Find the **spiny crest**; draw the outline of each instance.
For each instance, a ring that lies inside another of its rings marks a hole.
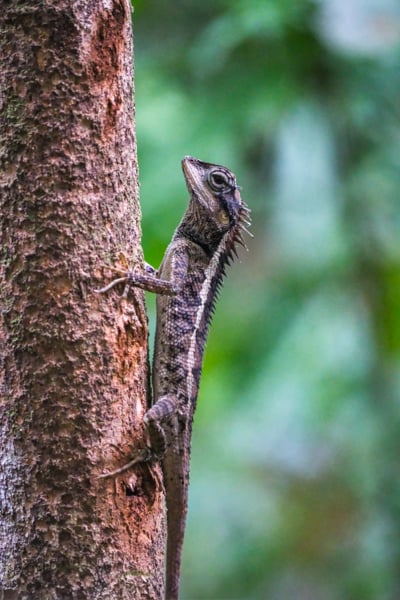
[[[214,314],[217,300],[222,286],[223,280],[226,274],[226,267],[231,265],[238,256],[238,245],[243,246],[247,251],[247,246],[243,238],[243,232],[245,232],[251,237],[253,237],[244,225],[250,226],[250,210],[242,200],[242,205],[239,214],[239,219],[236,225],[226,233],[221,242],[219,250],[220,251],[218,264],[215,270],[212,282],[210,288],[210,294],[209,298],[210,304],[210,308],[207,321],[208,326]]]
[[[251,225],[250,216],[250,210],[245,203],[241,200],[242,204],[239,211],[238,221],[228,232],[223,239],[221,243],[223,244],[224,248],[221,254],[221,279],[218,283],[219,287],[221,284],[222,278],[225,274],[225,267],[231,265],[235,258],[238,258],[238,245],[240,245],[247,250],[247,246],[243,237],[243,233],[247,234],[251,237],[253,237],[246,227]]]

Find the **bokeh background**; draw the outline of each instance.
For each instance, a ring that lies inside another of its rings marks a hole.
[[[157,266],[188,201],[179,161],[186,154],[228,166],[236,173],[243,195],[252,210],[254,240],[248,239],[249,250],[228,274],[210,333],[194,431],[190,504],[183,568],[183,598],[187,600],[348,600],[398,600],[400,596],[400,5],[398,0],[164,0],[154,2],[134,1],[137,123],[145,256]],[[154,317],[154,298],[147,301]]]

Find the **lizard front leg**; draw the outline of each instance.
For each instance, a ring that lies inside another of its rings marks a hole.
[[[162,280],[157,277],[157,271],[151,266],[152,272],[148,271],[150,265],[146,265],[146,272],[142,273],[138,273],[134,271],[127,271],[125,275],[115,279],[107,285],[99,289],[94,289],[95,293],[106,293],[118,284],[123,283],[151,292],[168,295],[173,295],[177,293],[173,283],[167,280]]]
[[[120,283],[126,283],[128,286],[137,287],[146,291],[164,295],[175,295],[181,290],[185,281],[187,274],[189,259],[185,248],[176,249],[172,252],[170,275],[168,279],[160,278],[159,271],[146,262],[144,272],[140,272],[129,270],[125,272],[124,276],[115,279],[101,289],[94,289],[95,293],[106,293]]]

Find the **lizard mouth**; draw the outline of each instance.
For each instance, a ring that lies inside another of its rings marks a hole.
[[[182,161],[182,168],[186,182],[189,193],[193,193],[198,189],[201,184],[201,180],[199,167],[200,161],[190,156],[185,156]]]

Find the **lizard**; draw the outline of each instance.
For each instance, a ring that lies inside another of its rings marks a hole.
[[[188,207],[167,248],[158,271],[146,263],[144,272],[129,271],[97,292],[105,292],[122,282],[157,294],[156,307],[157,316],[152,376],[154,404],[143,416],[150,444],[147,453],[113,472],[101,476],[113,476],[126,470],[141,460],[161,460],[166,497],[167,519],[166,600],[177,600],[179,593],[180,569],[187,511],[192,423],[197,401],[206,337],[226,268],[237,255],[237,244],[246,247],[242,235],[249,223],[249,209],[242,199],[233,173],[225,167],[186,156],[182,161],[182,169],[190,197]]]

